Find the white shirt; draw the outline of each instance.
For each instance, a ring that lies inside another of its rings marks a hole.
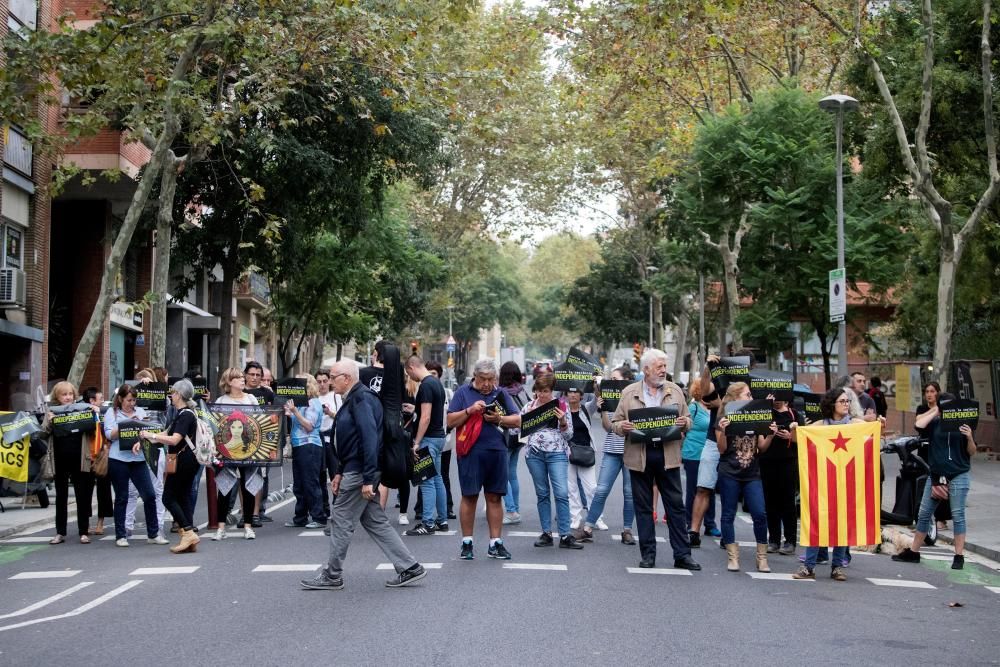
[[[644,380],[642,383],[642,393],[641,398],[646,407],[658,407],[661,405],[664,395],[664,387],[660,387],[655,389],[650,388]]]
[[[318,397],[322,405],[328,406],[331,412],[336,413],[341,407],[343,402],[341,397],[333,391],[329,391],[325,394],[322,394]],[[320,429],[323,432],[329,431],[333,425],[333,417],[328,416],[324,411]]]

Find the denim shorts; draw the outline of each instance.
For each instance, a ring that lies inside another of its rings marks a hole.
[[[716,490],[718,478],[718,465],[720,458],[720,454],[717,443],[711,439],[707,439],[701,455],[697,479],[697,487]]]

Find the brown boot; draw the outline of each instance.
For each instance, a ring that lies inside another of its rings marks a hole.
[[[180,529],[181,539],[178,545],[170,548],[171,552],[175,553],[196,552],[196,546],[200,541],[199,535],[192,530]]]
[[[173,554],[182,553],[186,549],[189,544],[185,545],[185,536],[187,535],[187,531],[181,528],[178,531],[180,535],[180,540],[178,544],[173,546],[169,549]]]
[[[771,572],[767,559],[767,553],[768,545],[758,543],[756,546],[756,566],[758,572],[767,573]]]
[[[725,545],[728,557],[727,570],[731,572],[737,572],[740,570],[739,563],[739,547],[737,543],[732,543]]]

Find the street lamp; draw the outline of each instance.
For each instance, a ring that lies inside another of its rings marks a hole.
[[[845,257],[844,218],[843,195],[843,157],[842,153],[843,135],[843,120],[846,112],[856,111],[860,105],[857,100],[849,96],[841,94],[834,94],[819,100],[819,107],[825,111],[835,114],[836,126],[836,193],[837,215],[837,267],[845,277],[844,282],[846,290]],[[838,323],[838,375],[845,376],[848,372],[846,320],[846,316],[842,316]]]
[[[650,288],[649,307],[649,330],[648,347],[653,347],[654,343],[653,303],[653,299],[654,297],[652,288]],[[649,265],[645,267],[647,275],[655,273],[659,270],[657,266]]]

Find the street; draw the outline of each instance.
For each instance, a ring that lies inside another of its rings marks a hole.
[[[513,561],[486,559],[487,533],[481,504],[476,526],[476,560],[459,561],[459,534],[403,538],[430,573],[420,584],[399,591],[383,587],[393,571],[359,526],[347,560],[342,591],[304,591],[297,583],[326,560],[328,542],[321,532],[282,527],[292,517],[292,496],[273,507],[274,522],[257,531],[256,541],[245,541],[240,530],[221,543],[204,537],[196,554],[175,555],[135,538],[128,549],[116,548],[110,534],[85,547],[71,536],[64,545],[48,546],[52,527],[0,542],[0,664],[66,663],[92,665],[127,656],[149,664],[386,664],[469,665],[501,661],[527,665],[546,660],[579,664],[691,662],[720,664],[742,659],[765,662],[813,664],[943,662],[951,664],[998,664],[997,615],[1000,611],[1000,575],[996,564],[971,554],[964,571],[950,571],[950,550],[945,546],[925,550],[920,565],[896,564],[883,554],[856,553],[844,584],[830,580],[828,565],[817,566],[817,581],[791,581],[797,558],[771,555],[771,576],[753,571],[749,516],[737,517],[737,539],[744,541],[740,573],[725,572],[725,554],[710,537],[693,554],[705,569],[693,573],[673,569],[668,543],[658,544],[658,570],[638,570],[638,546],[623,546],[619,539],[622,497],[619,483],[610,496],[605,517],[610,527],[581,551],[532,547],[539,528],[530,477],[521,458],[521,523],[504,531]],[[658,532],[666,541],[666,526],[660,522]],[[205,521],[202,493],[199,521]]]

